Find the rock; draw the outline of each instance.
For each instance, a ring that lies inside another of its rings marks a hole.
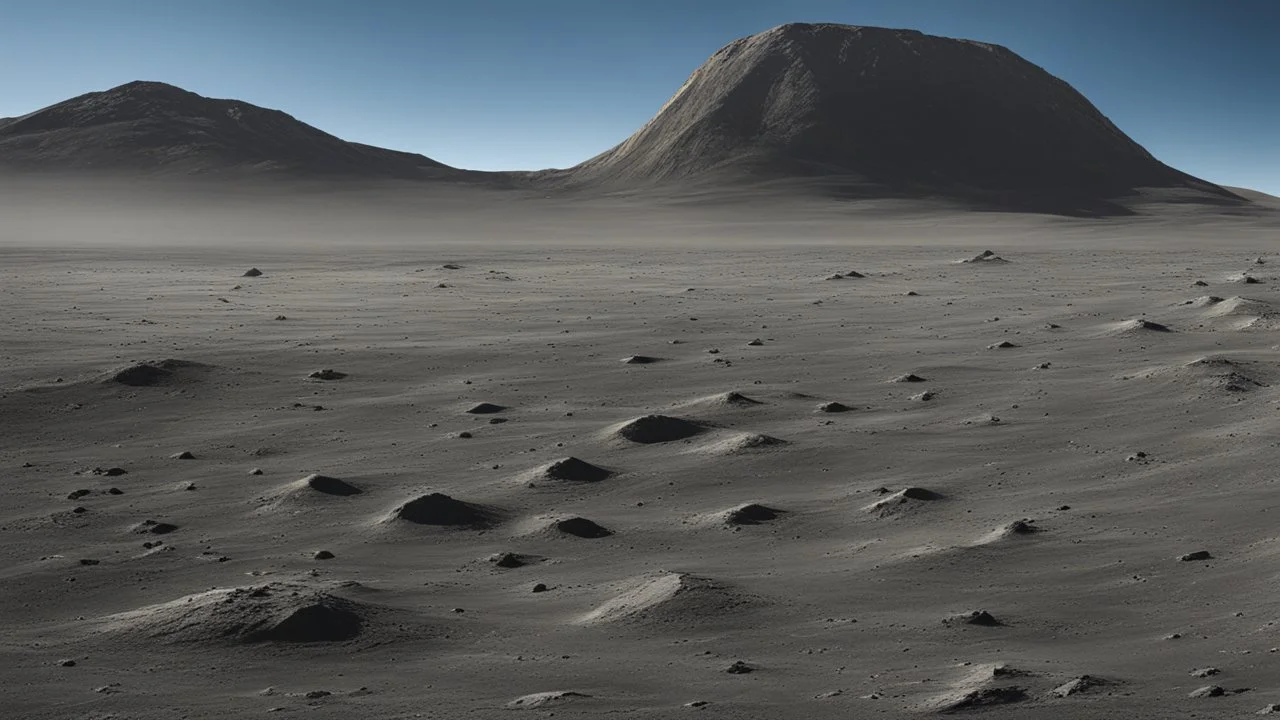
[[[67,659],[60,661],[59,665],[62,667],[73,667],[77,664],[75,660],[71,659]]]
[[[543,583],[537,583],[533,586],[532,591],[534,593],[539,593],[546,592],[549,588]]]
[[[1205,550],[1200,550],[1179,556],[1178,560],[1185,562],[1205,560],[1213,558],[1210,552]]]
[[[839,402],[832,401],[820,404],[817,408],[819,412],[830,413],[840,413],[852,411],[854,408]]]
[[[326,550],[320,550],[315,552],[313,556],[314,560],[325,560],[334,559],[335,555],[331,552]]]
[[[194,454],[185,450],[174,454],[170,456],[171,459],[186,460],[191,460],[196,459]]]
[[[741,660],[737,660],[724,671],[729,674],[747,674],[753,672],[754,668]]]
[[[487,402],[483,402],[473,406],[465,412],[469,414],[494,414],[507,409],[506,407]]]
[[[339,380],[348,377],[347,373],[345,373],[331,369],[323,369],[312,372],[308,376],[308,378],[328,381],[331,380]]]
[[[87,495],[91,494],[91,490],[87,489],[77,489],[68,494],[67,499],[70,500],[76,500]]]
[[[1199,678],[1205,678],[1220,674],[1220,669],[1213,667],[1206,667],[1193,670],[1190,673],[1191,676]]]
[[[259,277],[263,275],[262,271],[256,268],[251,268],[243,273],[242,277]]]
[[[976,610],[969,612],[960,614],[944,619],[944,624],[963,624],[987,627],[994,627],[1002,625],[996,618],[987,611],[983,610]]]
[[[1200,698],[1219,697],[1226,694],[1225,689],[1220,686],[1212,685],[1198,688],[1187,695],[1191,698]]]

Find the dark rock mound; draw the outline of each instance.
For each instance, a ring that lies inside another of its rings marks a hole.
[[[134,526],[133,531],[139,534],[147,534],[162,535],[171,533],[177,530],[179,526],[169,523],[152,520],[146,520]]]
[[[992,687],[976,689],[965,693],[941,708],[943,712],[953,712],[964,711],[1019,702],[1027,699],[1028,695],[1025,688],[1014,686],[1006,687]]]
[[[146,387],[166,384],[181,379],[185,371],[205,367],[199,363],[173,359],[166,359],[158,361],[137,363],[113,372],[107,377],[106,382],[135,387]]]
[[[973,625],[985,627],[997,627],[1003,624],[987,611],[983,610],[975,610],[946,618],[943,622],[948,625]]]
[[[481,402],[465,411],[469,414],[494,414],[502,411],[508,408],[503,406],[486,402]]]
[[[1212,556],[1210,552],[1206,550],[1201,550],[1181,555],[1178,559],[1184,562],[1191,562],[1212,559]]]
[[[912,373],[901,375],[893,379],[893,382],[906,383],[910,383],[927,382],[926,378]]]
[[[725,513],[725,523],[729,525],[752,525],[764,523],[777,519],[783,512],[763,505],[751,503],[731,509]]]
[[[1010,537],[1015,536],[1037,534],[1041,529],[1034,524],[1035,520],[1025,519],[1020,519],[1012,522],[1005,526],[999,531],[1002,536]]]
[[[642,355],[634,355],[622,359],[621,362],[625,364],[653,364],[661,361],[661,358]]]
[[[186,460],[190,460],[195,459],[195,455],[189,451],[181,451],[170,456],[171,459]]]
[[[556,521],[553,526],[555,530],[565,534],[587,539],[597,539],[607,537],[613,534],[611,531],[586,518],[580,517],[572,517]]]
[[[852,411],[854,408],[839,402],[832,401],[820,404],[817,408],[819,412],[828,413],[842,413]]]
[[[987,345],[988,349],[1007,349],[1020,347],[1018,345],[1009,341],[1002,341],[991,345]]]
[[[263,275],[262,271],[261,271],[255,267],[250,269],[243,273],[242,277],[258,277]]]
[[[249,642],[283,642],[294,643],[335,642],[353,639],[360,634],[363,624],[362,616],[335,598],[321,598],[311,603],[290,609],[283,617],[248,633],[245,640]]]
[[[187,644],[327,643],[348,641],[357,638],[366,628],[373,609],[356,602],[305,586],[283,583],[271,583],[266,585],[210,590],[169,602],[107,617],[108,630]]]
[[[346,378],[349,374],[331,369],[322,369],[313,372],[308,375],[308,378],[328,381],[331,380],[340,380]]]
[[[507,552],[500,552],[489,557],[488,561],[496,567],[507,569],[512,569],[522,567],[531,563],[535,558],[517,553]]]
[[[647,415],[628,421],[616,429],[616,435],[632,442],[646,444],[669,442],[690,438],[703,432],[705,427],[697,423],[675,417],[660,415]]]
[[[989,250],[985,250],[973,257],[960,261],[963,263],[979,263],[1002,264],[1010,262]]]
[[[1063,698],[1089,691],[1096,688],[1106,686],[1112,683],[1104,678],[1088,675],[1082,675],[1067,682],[1053,689],[1050,694],[1055,697]]]
[[[550,479],[574,482],[597,482],[610,477],[613,473],[607,469],[596,466],[574,457],[568,457],[556,461],[546,466],[538,475]]]
[[[320,493],[337,496],[348,496],[360,494],[363,492],[360,488],[340,479],[320,474],[312,474],[302,479],[301,484]]]
[[[392,511],[392,519],[423,525],[463,527],[487,527],[496,521],[496,514],[490,508],[457,500],[445,494],[434,492],[409,501]]]

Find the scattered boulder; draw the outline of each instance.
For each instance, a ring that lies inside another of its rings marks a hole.
[[[1006,340],[993,344],[987,346],[987,349],[1007,349],[1020,347],[1016,344]]]
[[[313,559],[318,560],[325,560],[334,559],[335,555],[331,552],[326,550],[319,550],[314,553]]]
[[[184,460],[191,460],[196,459],[194,454],[185,450],[174,454],[170,456],[171,459]]]
[[[633,355],[622,359],[621,362],[625,364],[653,364],[661,361],[661,358],[642,355]]]
[[[926,378],[912,373],[909,373],[895,377],[891,382],[904,383],[910,383],[927,382]]]
[[[1212,559],[1212,555],[1207,549],[1184,554],[1178,557],[1179,561],[1188,562]]]
[[[743,661],[739,660],[731,664],[725,671],[727,674],[748,674],[754,671],[756,669]]]
[[[1220,674],[1220,669],[1213,667],[1205,667],[1192,670],[1190,673],[1191,676],[1199,678],[1206,678]]]
[[[262,271],[256,268],[251,268],[243,273],[241,277],[259,277],[263,275]]]

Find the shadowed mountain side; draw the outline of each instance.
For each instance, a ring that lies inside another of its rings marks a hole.
[[[566,187],[629,190],[677,185],[757,185],[785,177],[796,191],[844,197],[944,197],[999,208],[1083,215],[1128,214],[1114,199],[1133,195],[1138,188],[1190,189],[1190,201],[1227,204],[1244,202],[1226,190],[1163,165],[1123,133],[1071,86],[1001,46],[925,35],[917,31],[824,24],[788,24],[730,43],[704,63],[646,125],[618,146],[568,170],[542,173],[543,180]]]
[[[16,118],[0,119],[0,165],[22,170],[127,172],[200,174],[232,171],[292,173],[306,175],[477,181],[493,174],[458,170],[420,155],[395,151],[345,141],[299,121],[285,113],[234,100],[210,99],[164,83],[136,81],[104,91],[85,94]]]

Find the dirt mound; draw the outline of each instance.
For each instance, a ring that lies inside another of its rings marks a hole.
[[[676,417],[655,414],[639,417],[615,427],[612,431],[613,435],[634,443],[647,444],[670,442],[691,438],[705,431],[706,427],[702,424]]]
[[[910,487],[894,492],[882,487],[875,492],[884,496],[864,507],[864,511],[880,517],[886,517],[903,513],[914,509],[925,503],[941,500],[943,496],[933,491],[917,487]]]
[[[487,402],[482,402],[469,408],[465,412],[469,414],[495,414],[507,409],[507,407]]]
[[[724,524],[734,526],[762,524],[777,519],[784,512],[761,504],[749,503],[732,508],[719,514]]]
[[[174,383],[195,378],[200,371],[208,369],[209,366],[196,362],[174,359],[135,363],[111,372],[103,382],[135,387],[147,387]]]
[[[693,410],[714,411],[719,410],[749,408],[766,404],[736,391],[729,391],[681,403],[677,407]]]
[[[707,446],[706,450],[714,454],[722,454],[729,455],[779,447],[787,445],[787,441],[772,436],[756,433],[738,433]]]
[[[1163,333],[1172,331],[1170,327],[1164,324],[1141,318],[1138,318],[1111,325],[1108,330],[1113,334]]]
[[[262,271],[256,268],[251,268],[243,273],[242,277],[259,277],[263,275]]]
[[[685,573],[665,573],[632,579],[624,584],[622,591],[579,619],[579,623],[589,625],[612,624],[632,624],[692,626],[710,622],[727,613],[748,608],[753,604],[752,600],[729,585],[701,576]]]
[[[845,404],[834,401],[829,402],[824,402],[817,407],[817,412],[830,413],[842,413],[852,411],[854,408]]]
[[[965,264],[975,263],[1002,264],[1008,263],[1009,261],[989,250],[985,250],[971,258],[959,261]]]
[[[508,703],[507,707],[514,709],[531,709],[560,706],[578,700],[590,698],[590,695],[573,691],[549,691],[526,695],[515,699]]]
[[[420,525],[477,528],[489,527],[499,520],[498,514],[493,508],[461,501],[439,492],[433,492],[418,497],[399,506],[392,511],[387,520],[405,522]]]
[[[113,615],[103,619],[105,631],[185,644],[197,643],[240,644],[267,643],[327,643],[354,640],[365,630],[373,609],[365,604],[344,598],[325,590],[288,583],[270,583],[262,585],[210,590],[165,603]]]
[[[589,519],[575,516],[556,520],[551,523],[550,529],[558,533],[586,539],[598,539],[611,536],[613,532]]]
[[[322,494],[338,496],[348,496],[361,494],[363,491],[358,487],[340,479],[320,474],[310,474],[295,483],[291,486],[300,489],[308,489]]]
[[[589,483],[602,481],[613,475],[613,472],[574,457],[566,457],[536,469],[529,474],[529,481],[536,483],[540,481],[553,482]]]

